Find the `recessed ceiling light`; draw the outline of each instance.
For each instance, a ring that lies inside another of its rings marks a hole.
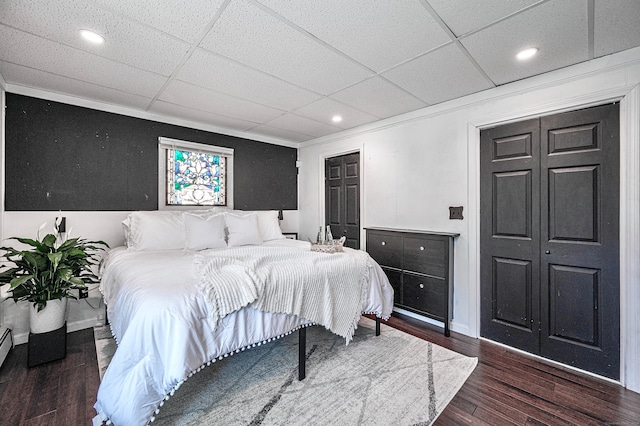
[[[92,31],[88,30],[80,30],[80,33],[83,38],[95,44],[101,44],[105,42],[105,38],[100,35]]]
[[[534,56],[538,53],[539,49],[534,47],[530,48],[524,49],[517,53],[516,58],[519,60],[525,60],[530,58]]]
[[[332,117],[332,121],[335,123],[338,123],[342,121],[342,117],[339,115],[335,115]]]

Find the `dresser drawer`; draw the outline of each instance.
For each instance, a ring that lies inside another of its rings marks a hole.
[[[446,240],[420,237],[404,237],[404,262],[403,269],[429,275],[441,278],[445,278],[445,267],[448,267],[448,262],[445,261],[447,250],[447,244]]]
[[[402,267],[402,237],[388,233],[369,232],[367,235],[367,251],[376,262],[382,266],[386,266],[401,269]]]
[[[445,296],[445,281],[442,279],[403,273],[402,304],[408,308],[422,312],[429,313],[434,319],[444,320],[445,314],[445,304],[447,300]]]

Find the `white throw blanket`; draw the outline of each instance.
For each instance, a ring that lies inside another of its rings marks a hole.
[[[366,293],[371,257],[365,252],[347,249],[343,252],[330,254],[313,252],[296,248],[280,247],[245,246],[200,255],[196,260],[201,290],[206,296],[211,308],[211,318],[215,324],[227,315],[247,305],[266,312],[292,314],[324,326],[335,334],[345,338],[347,343],[351,340],[358,322]]]

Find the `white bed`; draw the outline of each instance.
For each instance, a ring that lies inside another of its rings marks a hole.
[[[345,301],[330,292],[349,292],[348,283],[329,291],[323,289],[327,302],[325,308],[304,318],[295,314],[266,312],[263,304],[256,300],[238,309],[230,308],[228,314],[219,306],[214,309],[204,286],[202,271],[206,261],[217,260],[228,253],[273,252],[292,256],[295,251],[309,257],[309,243],[281,238],[248,245],[239,244],[232,248],[210,248],[199,250],[180,249],[172,248],[165,243],[162,250],[151,250],[155,243],[140,251],[128,236],[129,248],[121,247],[111,250],[105,262],[101,288],[107,307],[107,314],[118,348],[104,376],[97,395],[95,425],[107,420],[117,425],[142,425],[151,422],[163,404],[190,376],[221,357],[232,355],[257,344],[267,343],[301,327],[314,323],[322,325],[344,337],[348,343],[353,333],[346,321],[332,321],[332,317],[352,315],[356,325],[360,313],[372,313],[383,319],[390,317],[393,305],[393,291],[383,271],[366,253],[345,249],[345,253],[329,254],[314,254],[326,259],[353,256],[366,259],[366,281],[358,298],[355,315],[346,312],[336,313]],[[303,307],[296,306],[294,312],[310,312]],[[228,234],[225,239],[232,243],[234,235]],[[306,291],[300,290],[300,297],[307,297]]]

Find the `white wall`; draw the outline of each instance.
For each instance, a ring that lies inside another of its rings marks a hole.
[[[302,238],[312,237],[319,224],[324,223],[323,158],[360,149],[362,162],[361,197],[361,226],[365,227],[380,226],[461,233],[455,244],[454,308],[453,330],[475,337],[479,336],[479,128],[621,99],[621,318],[622,384],[640,392],[640,365],[637,361],[640,345],[640,273],[637,265],[640,261],[638,229],[640,229],[639,184],[640,106],[640,49],[634,49],[493,89],[366,126],[305,143],[299,151],[300,167],[299,190],[300,234]],[[448,206],[464,206],[464,221],[448,220]]]

